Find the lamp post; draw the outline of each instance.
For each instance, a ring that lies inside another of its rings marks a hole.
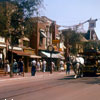
[[[49,45],[48,48],[47,48],[50,54],[50,74],[52,74],[52,54],[54,50],[53,46],[51,45]]]

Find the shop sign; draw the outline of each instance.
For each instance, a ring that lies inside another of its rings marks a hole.
[[[59,48],[59,52],[62,52],[63,51],[62,48]]]
[[[32,55],[35,55],[35,50],[28,49],[24,49],[24,52]]]
[[[52,43],[55,44],[60,43],[60,40],[52,40]]]

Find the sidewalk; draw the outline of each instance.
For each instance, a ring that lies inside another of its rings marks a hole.
[[[23,78],[36,77],[48,75],[52,75],[62,74],[66,75],[66,72],[65,71],[61,72],[57,71],[58,72],[52,72],[54,73],[50,74],[50,72],[36,72],[36,75],[35,76],[31,76],[31,73],[30,72],[26,73],[24,73],[24,77],[21,75],[13,75],[13,77],[10,77],[10,75],[2,76],[0,76],[0,80],[11,79],[18,79],[16,78],[20,79],[18,78]],[[73,71],[71,71],[70,74],[73,74]]]

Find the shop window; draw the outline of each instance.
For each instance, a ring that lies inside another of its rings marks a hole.
[[[23,46],[29,47],[29,41],[27,41],[23,40]]]

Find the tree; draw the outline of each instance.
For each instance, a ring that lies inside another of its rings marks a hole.
[[[8,0],[11,2],[17,5],[18,7],[18,8],[22,9],[24,13],[24,17],[28,17],[28,18],[32,16],[37,13],[38,13],[39,7],[40,9],[43,5],[43,0]]]
[[[85,42],[84,45],[84,51],[88,51],[86,50],[93,48],[95,50],[99,49],[100,51],[100,41],[87,41],[89,42]]]
[[[0,5],[2,5],[0,10],[0,35],[4,36],[7,40],[10,38],[10,44],[12,49],[10,50],[13,50],[13,46],[15,46],[17,42],[16,40],[24,35],[23,32],[24,34],[24,29],[25,21],[28,17],[29,18],[35,14],[35,12],[38,12],[38,10],[43,0],[0,0]],[[13,65],[13,54],[12,52],[11,59],[11,65]],[[12,76],[12,74],[10,74],[11,78]],[[11,72],[12,73],[12,69]]]
[[[30,23],[32,22],[28,19],[36,13],[38,12],[38,10],[43,3],[42,4],[43,0],[0,0],[0,10],[1,8],[0,13],[0,36],[2,36],[8,39],[10,36],[11,34],[13,39],[13,37],[19,38],[25,34],[21,34],[25,32],[26,36],[29,36],[26,34],[28,34],[32,33],[32,29],[33,31],[32,26],[33,24]],[[14,43],[15,41],[12,42],[14,46]],[[29,23],[28,24],[28,25],[25,24]],[[29,25],[30,24],[32,25]]]
[[[69,51],[68,49],[70,49],[70,51],[72,54],[76,54],[77,53],[76,44],[82,41],[81,40],[82,35],[80,33],[76,33],[76,32],[70,29],[66,30],[63,30],[62,33],[64,35],[65,39],[64,43],[67,49],[66,49],[69,54],[68,50]],[[67,55],[69,55],[68,53]]]
[[[8,27],[18,30],[18,27],[22,24],[24,27],[24,23],[23,22],[37,13],[38,13],[39,8],[43,5],[43,0],[0,0],[0,30],[1,28],[0,33],[6,32],[4,33],[8,33],[9,32],[7,28]],[[2,35],[1,33],[0,35]]]

